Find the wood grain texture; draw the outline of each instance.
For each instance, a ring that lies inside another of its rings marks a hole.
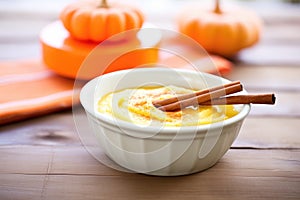
[[[82,147],[53,147],[51,148],[39,146],[34,147],[30,146],[13,146],[9,147],[1,147],[0,151],[8,156],[0,158],[1,163],[9,163],[9,157],[14,157],[15,162],[15,166],[5,165],[0,167],[0,193],[2,197],[9,197],[13,192],[16,199],[80,199],[84,198],[91,199],[172,199],[192,199],[196,197],[201,197],[207,199],[229,198],[232,199],[273,199],[275,194],[279,199],[296,199],[300,194],[299,190],[300,182],[299,164],[300,160],[300,150],[294,150],[290,151],[282,150],[230,150],[215,166],[208,170],[190,176],[172,177],[158,177],[141,175],[115,171],[105,166],[90,158]],[[29,156],[37,157],[43,159],[35,159],[34,166],[31,159],[25,159]],[[76,158],[68,157],[66,151],[72,151]],[[30,169],[21,166],[31,165]],[[58,162],[63,158],[65,162]]]
[[[300,81],[299,77],[300,71],[300,67],[294,66],[285,65],[281,66],[265,65],[260,66],[244,65],[236,65],[232,73],[225,77],[234,80],[240,80],[244,85],[246,90],[249,89],[266,89],[278,91],[280,90],[291,91],[295,91],[299,92],[300,88]]]
[[[81,144],[74,122],[74,121],[71,111],[66,111],[35,119],[27,120],[23,122],[13,124],[0,127],[0,145],[6,146],[13,145],[40,145],[63,146],[65,145],[70,146],[80,146]],[[245,121],[243,125],[236,141],[234,142],[233,147],[258,148],[277,148],[281,149],[286,148],[300,148],[299,118],[291,116],[292,117],[280,116],[271,116],[259,115],[252,116],[250,115]],[[79,126],[88,126],[88,124],[82,124]],[[82,117],[84,117],[86,113],[81,113]]]
[[[299,122],[300,122],[299,118],[287,117],[270,117],[256,116],[254,117],[248,117],[245,121],[237,138],[232,147],[235,148],[241,148],[248,149],[246,148],[269,149],[299,149],[300,145]]]

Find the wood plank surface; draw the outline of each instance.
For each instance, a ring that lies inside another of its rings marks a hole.
[[[63,146],[65,145],[70,146],[76,146],[81,145],[81,143],[76,130],[72,114],[70,111],[66,111],[35,119],[27,120],[26,121],[0,127],[0,146],[19,145],[40,145]],[[280,116],[254,116],[250,116],[245,120],[238,137],[232,147],[259,148],[277,148],[281,149],[286,148],[300,148],[299,119],[300,118]],[[79,126],[88,126],[88,124],[82,124]]]
[[[3,154],[0,158],[1,162],[0,170],[1,174],[53,175],[66,175],[115,176],[130,176],[136,173],[129,173],[116,170],[106,166],[95,159],[86,150],[83,146],[64,146],[24,145],[11,145],[9,146],[1,146],[0,149]],[[218,171],[227,171],[234,174],[241,175],[243,174],[245,170],[261,171],[261,174],[253,174],[250,176],[270,176],[282,173],[293,174],[292,176],[288,176],[288,178],[299,178],[300,174],[299,167],[300,152],[299,149],[286,149],[282,148],[262,149],[245,149],[245,150],[233,148],[229,150],[223,158],[213,167],[205,171],[207,173],[212,173]],[[267,174],[263,174],[264,169],[265,171],[272,170]],[[196,173],[195,176],[201,176],[201,173]],[[14,160],[10,159],[14,156]],[[13,167],[12,163],[16,163]],[[152,178],[156,176],[148,176]],[[72,154],[69,152],[75,152]],[[34,158],[34,164],[32,162]]]
[[[296,66],[291,66],[287,65],[283,66],[265,65],[260,66],[246,65],[242,64],[240,65],[236,65],[232,72],[225,77],[234,80],[241,80],[246,88],[244,89],[266,89],[278,91],[282,90],[299,92],[300,88],[300,81],[299,77],[300,71],[300,63]]]
[[[58,147],[30,146],[9,146],[11,147],[0,147],[1,153],[5,152],[6,157],[0,157],[1,163],[6,163],[10,168],[5,170],[6,166],[5,164],[0,167],[0,188],[2,197],[9,197],[13,192],[16,199],[80,199],[84,198],[93,199],[167,199],[192,199],[196,197],[208,199],[216,199],[220,198],[227,199],[271,199],[275,196],[279,199],[296,199],[300,194],[299,188],[300,184],[300,174],[299,170],[300,154],[300,150],[292,150],[288,151],[284,150],[238,150],[232,149],[212,168],[201,173],[198,173],[191,176],[171,177],[159,177],[125,173],[119,172],[100,164],[87,155],[83,147]],[[15,167],[11,169],[10,159],[13,155]],[[36,157],[34,165],[32,163],[31,156]],[[72,157],[69,157],[69,150],[74,153]],[[59,162],[62,158],[65,162]]]

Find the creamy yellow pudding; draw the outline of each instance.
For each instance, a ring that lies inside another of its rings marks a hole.
[[[141,126],[162,126],[160,125],[169,126],[193,126],[212,123],[225,120],[238,114],[238,112],[233,105],[221,105],[192,107],[188,107],[182,110],[175,112],[163,112],[152,105],[152,100],[160,100],[188,93],[195,92],[192,90],[174,86],[165,86],[163,87],[144,87],[131,89],[127,89],[106,94],[98,101],[97,108],[98,112],[109,115],[122,120],[128,121]]]

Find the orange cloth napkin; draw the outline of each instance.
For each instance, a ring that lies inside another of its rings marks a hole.
[[[24,60],[22,61],[14,61],[0,62],[0,125],[32,117],[39,116],[53,112],[69,108],[72,106],[73,86],[74,80],[68,79],[58,76],[46,68],[41,61],[35,60]]]
[[[72,108],[72,100],[74,96],[74,103],[78,105],[79,101],[78,95],[79,93],[79,89],[74,90],[73,86],[74,80],[65,78],[57,75],[48,69],[46,67],[40,60],[23,60],[19,61],[4,61],[0,62],[0,125],[18,121],[51,113],[57,111]],[[212,68],[200,69],[200,70],[211,73],[228,73],[231,69],[231,63],[223,58],[216,56],[211,56],[217,68]],[[179,68],[183,65],[186,69],[186,63],[181,63],[175,56],[161,56],[159,63],[170,65]],[[81,85],[85,85],[83,81]]]

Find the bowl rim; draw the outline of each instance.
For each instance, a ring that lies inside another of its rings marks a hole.
[[[138,68],[122,70],[117,71],[105,74],[97,77],[87,82],[83,87],[80,92],[80,102],[86,112],[87,112],[96,119],[103,123],[119,128],[123,129],[130,130],[142,133],[147,134],[159,131],[160,134],[173,134],[176,132],[180,131],[180,133],[189,133],[197,131],[197,132],[206,132],[207,130],[224,128],[225,127],[233,124],[243,120],[249,113],[251,109],[251,104],[243,104],[238,114],[232,117],[225,120],[213,123],[200,125],[190,126],[176,126],[172,127],[166,126],[161,127],[151,126],[147,126],[147,128],[133,124],[133,123],[97,112],[94,109],[90,110],[86,104],[87,102],[84,96],[87,90],[97,86],[98,79],[103,78],[108,78],[112,76],[122,75],[129,72],[133,70],[145,71],[146,73],[164,70],[167,70],[167,68],[155,67],[157,68]],[[205,76],[215,78],[219,78],[226,81],[230,81],[230,80],[214,75],[204,72],[195,71],[184,69],[172,69],[178,72],[187,74],[200,73]],[[93,102],[96,101],[93,96]],[[247,92],[244,89],[243,92]]]

